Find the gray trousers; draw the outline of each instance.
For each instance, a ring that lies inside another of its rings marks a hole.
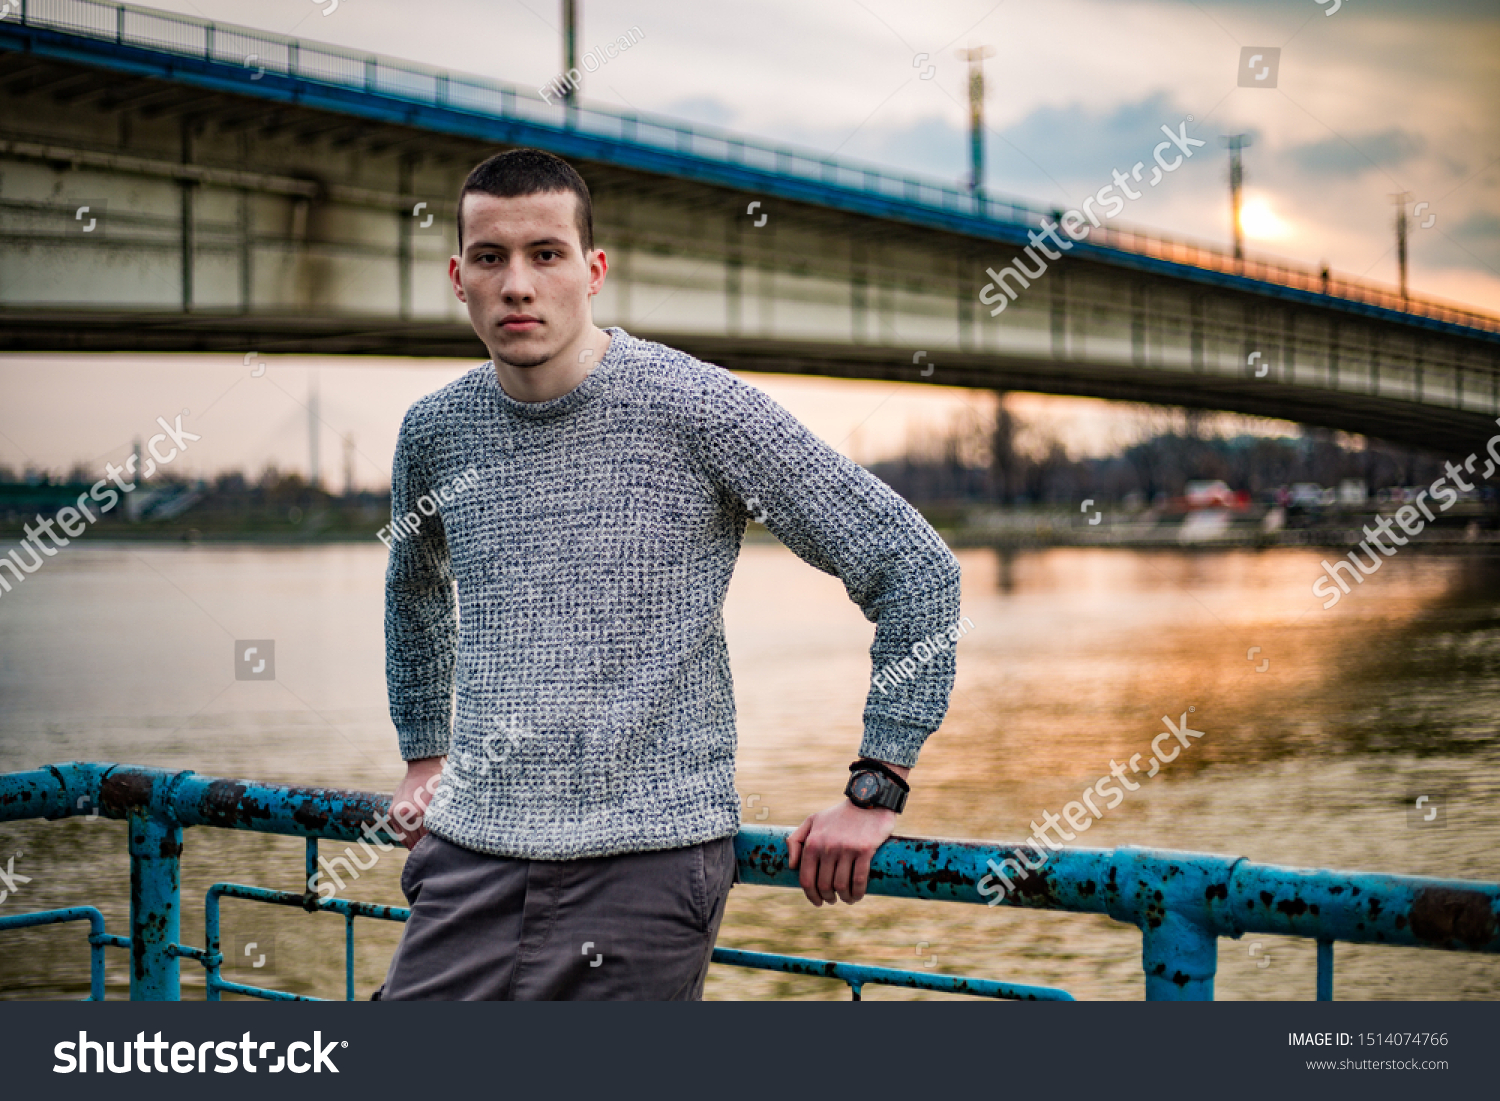
[[[737,877],[732,836],[686,847],[567,861],[538,861],[500,857],[467,849],[428,832],[408,855],[400,883],[412,910],[376,1000],[699,1000],[729,892]]]

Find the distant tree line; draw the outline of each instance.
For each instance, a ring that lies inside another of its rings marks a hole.
[[[255,479],[237,471],[222,472],[210,479],[192,478],[175,471],[161,473],[146,482],[136,482],[137,488],[108,513],[99,515],[99,523],[108,529],[148,534],[148,530],[189,531],[217,534],[298,533],[336,535],[375,530],[379,523],[389,519],[389,490],[337,494],[309,484],[303,475],[269,466]],[[70,505],[103,475],[78,465],[62,477],[30,467],[18,477],[13,469],[0,465],[0,527],[10,529]]]
[[[1074,459],[1046,425],[1026,421],[1001,403],[992,417],[970,410],[952,420],[946,430],[908,450],[902,458],[874,463],[868,468],[913,504],[960,504],[1029,505],[1072,504],[1085,498],[1118,503],[1134,496],[1146,503],[1181,496],[1189,480],[1220,480],[1261,500],[1282,486],[1306,482],[1334,488],[1345,479],[1361,480],[1371,493],[1388,486],[1425,484],[1442,475],[1442,460],[1432,454],[1310,426],[1295,436],[1271,436],[1222,430],[1251,424],[1246,418],[1144,406],[1138,410],[1136,441],[1116,448],[1117,454]]]
[[[1428,453],[1318,428],[1305,428],[1296,436],[1272,436],[1239,430],[1262,426],[1253,419],[1152,406],[1136,407],[1134,442],[1116,446],[1105,456],[1073,459],[1047,423],[1018,416],[1001,402],[990,415],[969,406],[941,431],[910,442],[902,458],[871,463],[868,468],[913,504],[1071,505],[1085,498],[1117,503],[1135,497],[1144,503],[1181,496],[1189,480],[1220,480],[1261,500],[1280,487],[1304,481],[1334,488],[1344,479],[1362,480],[1371,493],[1388,486],[1428,484],[1442,474],[1442,460]],[[356,509],[365,518],[388,510],[389,490],[342,495],[309,485],[302,475],[268,466],[254,479],[238,471],[222,472],[210,480],[192,480],[168,471],[151,480],[150,489],[192,487],[198,497],[189,514],[251,517]],[[71,488],[96,482],[101,472],[78,465],[62,477],[31,468],[21,473],[0,464],[0,515],[30,510],[32,499],[5,508],[4,485],[56,486],[63,505]]]

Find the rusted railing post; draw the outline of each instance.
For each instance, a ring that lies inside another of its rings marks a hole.
[[[132,1001],[175,1001],[180,999],[180,968],[173,946],[180,942],[180,855],[182,847],[182,828],[164,816],[147,812],[132,812],[128,820],[131,867],[131,900],[130,921],[131,961],[130,984]]]
[[[131,873],[130,931],[131,958],[130,975],[131,1001],[175,1001],[180,999],[180,967],[174,947],[180,943],[181,906],[180,893],[180,856],[182,849],[182,829],[172,805],[174,790],[192,771],[169,773],[144,769],[110,768],[98,779],[98,802],[103,809],[127,820]]]
[[[1145,976],[1145,996],[1147,1001],[1210,1001],[1214,999],[1214,984],[1217,966],[1217,937],[1180,913],[1168,911],[1155,921],[1142,926],[1142,959]]]

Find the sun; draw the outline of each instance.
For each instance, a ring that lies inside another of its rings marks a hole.
[[[1289,235],[1289,225],[1271,210],[1268,202],[1262,198],[1253,198],[1246,201],[1241,208],[1240,223],[1243,233],[1248,237],[1267,239],[1280,238]]]

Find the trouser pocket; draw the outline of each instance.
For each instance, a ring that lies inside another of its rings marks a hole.
[[[714,922],[728,892],[736,881],[737,870],[732,837],[708,841],[697,846],[697,858],[695,865],[695,894],[698,900],[699,929],[707,933]]]
[[[420,876],[426,857],[436,841],[435,835],[428,831],[409,852],[400,877],[400,887],[409,904],[414,904],[420,889]]]

